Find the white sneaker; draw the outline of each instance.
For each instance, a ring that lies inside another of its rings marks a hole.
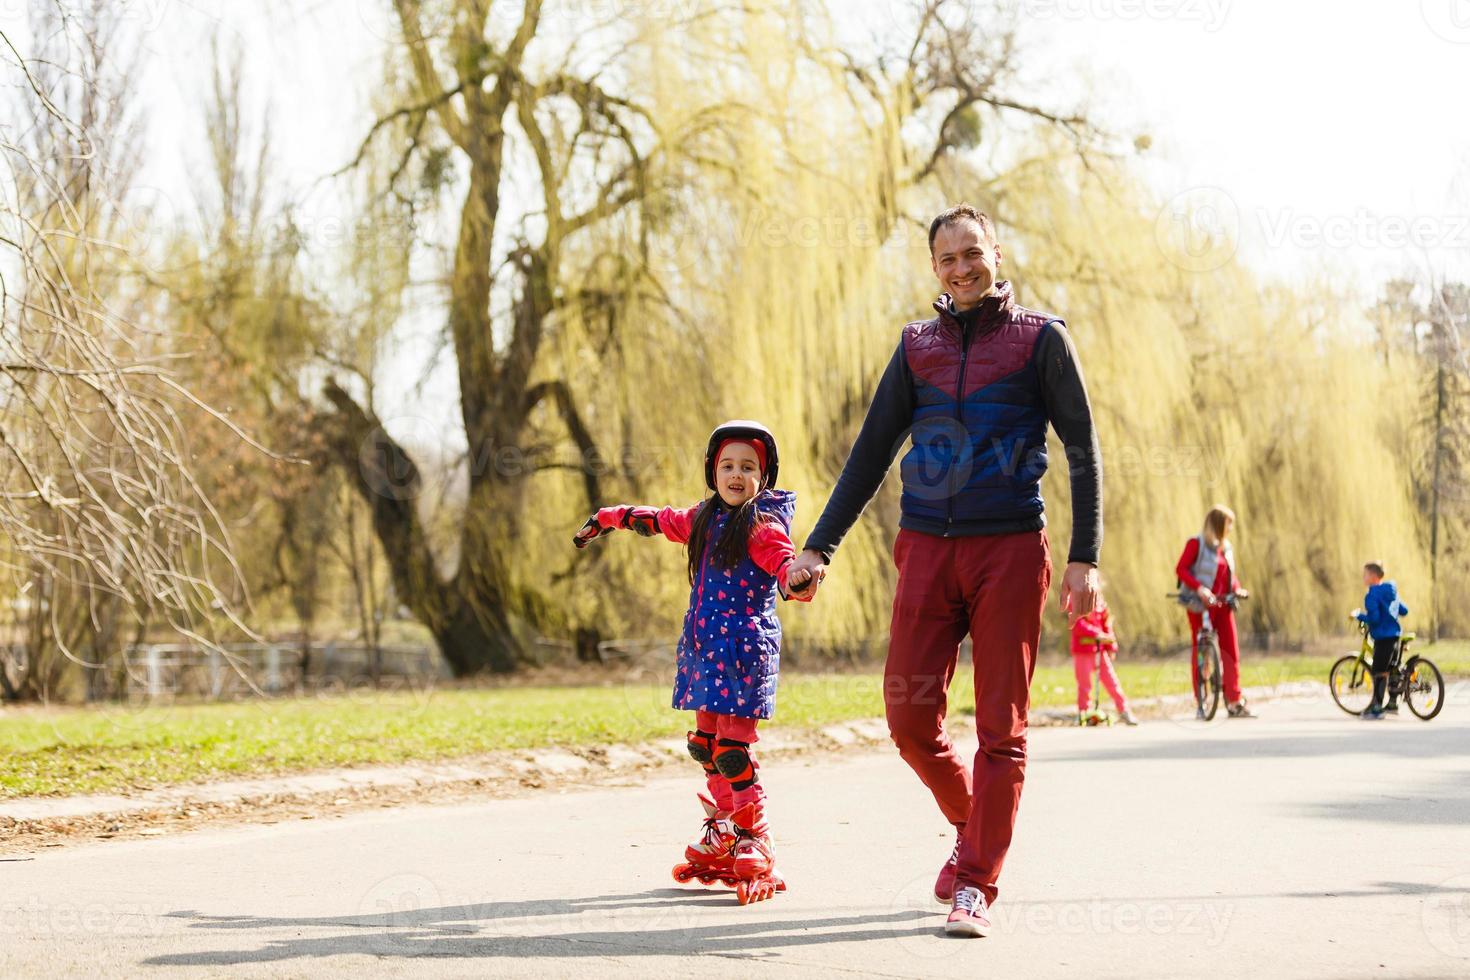
[[[1137,726],[1140,722],[1130,709],[1121,713],[1120,718],[1125,725],[1132,726]]]
[[[986,901],[978,888],[971,886],[967,886],[956,890],[952,909],[945,928],[948,935],[970,938],[978,938],[987,936],[991,928]]]

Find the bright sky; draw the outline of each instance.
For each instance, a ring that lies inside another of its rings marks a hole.
[[[1241,256],[1264,272],[1289,278],[1325,273],[1371,292],[1390,275],[1427,267],[1442,275],[1470,276],[1470,128],[1465,123],[1470,84],[1470,0],[1020,0],[1039,100],[1084,101],[1094,117],[1119,134],[1150,134],[1149,179],[1193,219],[1239,233]],[[193,208],[183,191],[189,169],[202,167],[200,97],[208,75],[210,37],[242,45],[256,114],[270,104],[281,183],[299,200],[316,179],[348,160],[369,123],[368,103],[387,29],[386,0],[130,0],[151,53],[145,83],[151,118],[152,160],[145,181],[181,216]],[[324,237],[341,214],[319,185],[307,206]],[[837,0],[879,26],[903,0]],[[642,2],[690,6],[704,0],[574,0],[603,11]],[[427,328],[404,335],[404,357],[425,357]],[[17,3],[4,3],[0,20],[14,20]]]

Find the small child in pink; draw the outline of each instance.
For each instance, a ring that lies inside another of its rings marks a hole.
[[[1111,622],[1110,611],[1100,595],[1093,612],[1077,620],[1072,627],[1071,649],[1078,688],[1077,704],[1080,718],[1090,710],[1093,671],[1097,667],[1102,685],[1110,695],[1122,721],[1128,725],[1137,725],[1138,721],[1131,711],[1112,662],[1118,646]]]

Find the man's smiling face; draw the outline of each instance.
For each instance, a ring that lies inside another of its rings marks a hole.
[[[956,310],[973,309],[994,287],[1001,258],[1000,247],[984,233],[980,225],[972,219],[963,218],[941,226],[936,232],[931,253],[932,268],[942,288],[953,298]]]

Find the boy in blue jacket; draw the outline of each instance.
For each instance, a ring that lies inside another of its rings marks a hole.
[[[1399,600],[1396,585],[1393,581],[1385,581],[1385,568],[1381,562],[1373,561],[1363,566],[1363,580],[1367,590],[1364,600],[1364,609],[1357,613],[1357,619],[1366,624],[1374,645],[1373,667],[1374,685],[1372,702],[1361,716],[1364,720],[1380,720],[1386,712],[1397,713],[1396,697],[1384,708],[1384,696],[1389,672],[1397,655],[1401,631],[1398,617],[1408,614],[1408,607]]]

